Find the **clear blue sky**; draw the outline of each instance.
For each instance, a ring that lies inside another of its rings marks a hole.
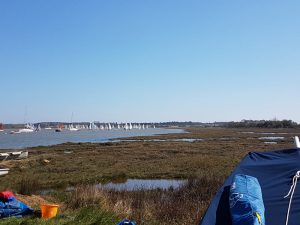
[[[74,111],[74,121],[189,121],[202,121],[206,122],[248,119],[290,119],[300,122],[299,88],[300,84],[300,1],[254,0],[205,1],[161,0],[90,0],[86,1],[68,0],[54,0],[48,1],[34,0],[0,1],[0,79],[1,84],[0,111],[0,122],[23,122],[27,110],[27,122],[50,121],[69,121]]]

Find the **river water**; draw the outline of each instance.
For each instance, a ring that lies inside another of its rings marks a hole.
[[[148,136],[161,134],[174,133],[182,133],[184,130],[178,129],[148,128],[150,129],[138,130],[140,129],[124,130],[86,130],[74,131],[64,130],[61,132],[55,132],[55,129],[49,130],[43,130],[38,132],[28,133],[24,133],[10,134],[9,130],[0,133],[0,149],[19,149],[29,147],[42,146],[46,146],[70,142],[76,143],[83,142],[102,143],[111,141],[111,139],[122,138],[134,137],[139,136]]]

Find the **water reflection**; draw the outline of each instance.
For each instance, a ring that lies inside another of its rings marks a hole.
[[[157,189],[167,189],[171,188],[175,189],[179,188],[187,182],[186,180],[180,180],[160,179],[128,179],[126,182],[122,183],[112,183],[112,182],[104,184],[98,184],[97,187],[105,189],[119,190],[123,190],[130,191],[142,189],[146,190]]]

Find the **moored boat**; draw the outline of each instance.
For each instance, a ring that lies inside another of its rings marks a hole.
[[[63,124],[59,124],[55,130],[55,132],[61,132],[64,127],[64,125]]]
[[[18,160],[28,158],[28,151],[18,151],[16,152],[6,152],[0,153],[0,159],[1,161],[10,160]]]
[[[35,127],[31,124],[27,124],[26,123],[25,128],[21,129],[20,129],[15,133],[30,133],[35,131]]]
[[[32,129],[24,128],[22,129],[21,129],[15,133],[30,133],[35,131]]]
[[[3,168],[1,169],[0,170],[0,176],[2,176],[8,174],[9,170],[8,168]]]
[[[79,129],[73,126],[73,125],[72,123],[69,127],[69,131],[78,131]]]

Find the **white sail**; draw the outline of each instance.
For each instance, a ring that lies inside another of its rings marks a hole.
[[[70,124],[69,126],[69,130],[72,131],[77,131],[79,130],[72,125],[74,124]]]
[[[90,122],[88,129],[93,130],[99,129],[98,128],[98,127],[94,122]]]
[[[35,129],[35,131],[41,131],[41,127],[39,123]]]

